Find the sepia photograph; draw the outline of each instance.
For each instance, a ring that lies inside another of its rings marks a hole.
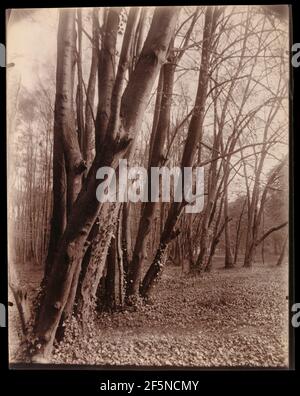
[[[239,369],[290,368],[289,303],[290,299],[289,228],[290,44],[290,10],[288,5],[184,5],[180,6],[105,7],[6,9],[6,65],[7,101],[6,118],[8,254],[8,327],[10,368],[33,368],[37,364],[49,367],[152,368]]]

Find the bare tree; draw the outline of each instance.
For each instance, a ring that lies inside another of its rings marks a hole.
[[[124,158],[135,141],[136,131],[139,127],[145,106],[155,79],[163,62],[172,37],[179,9],[161,8],[155,11],[150,29],[137,65],[123,94],[119,114],[117,118],[119,125],[118,130],[109,130],[105,133],[96,126],[96,135],[102,143],[102,147],[97,153],[81,191],[73,207],[60,243],[59,249],[53,263],[53,268],[39,316],[36,328],[39,342],[34,357],[34,361],[42,361],[48,357],[51,351],[56,330],[69,295],[72,279],[83,257],[84,245],[89,232],[97,216],[100,217],[101,230],[103,245],[99,254],[99,258],[105,256],[107,251],[109,238],[104,229],[108,222],[107,212],[116,213],[104,205],[100,205],[95,195],[96,171],[101,166],[108,166],[116,167],[119,158]],[[117,115],[111,114],[110,120]],[[101,240],[97,244],[101,246]]]

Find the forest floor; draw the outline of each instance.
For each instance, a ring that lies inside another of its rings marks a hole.
[[[85,334],[69,333],[63,342],[55,346],[52,363],[71,364],[82,364],[108,366],[179,366],[216,367],[223,366],[264,367],[288,367],[288,300],[287,295],[288,287],[287,266],[279,268],[269,264],[264,266],[256,264],[252,269],[237,268],[228,271],[218,267],[218,263],[211,272],[202,276],[183,275],[180,268],[167,267],[157,288],[154,293],[153,304],[144,306],[141,310],[134,312],[128,310],[111,314],[101,314],[95,323],[90,323]],[[11,361],[14,361],[14,353],[11,353]]]

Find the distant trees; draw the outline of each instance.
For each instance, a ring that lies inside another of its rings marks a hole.
[[[256,238],[253,248],[256,251],[258,247],[263,244],[263,254],[269,257],[273,255],[277,256],[279,265],[281,264],[284,258],[287,241],[288,229],[287,231],[288,208],[287,196],[288,188],[287,182],[288,178],[287,169],[288,161],[285,157],[281,162],[269,170],[266,180],[262,183],[261,190],[261,198],[258,212],[256,213],[255,224]],[[234,222],[231,232],[235,234],[235,246],[234,253],[235,257],[234,261],[237,262],[238,255],[244,254],[249,248],[248,244],[249,242],[248,235],[251,231],[248,220],[247,194],[240,197],[231,203],[229,210],[230,215]],[[254,251],[251,263],[252,266],[255,255]]]
[[[17,117],[14,123],[15,129],[9,138],[13,142],[12,136],[16,135],[16,142],[12,143],[15,150],[12,155],[14,159],[15,171],[11,166],[10,181],[10,195],[11,203],[9,215],[11,231],[14,236],[14,255],[17,262],[24,264],[29,262],[39,265],[43,262],[48,251],[49,229],[49,220],[51,213],[52,201],[51,197],[52,181],[52,152],[53,140],[52,136],[53,124],[53,107],[51,102],[50,87],[48,92],[40,85],[33,99],[29,99],[31,95],[25,90],[18,94]],[[34,134],[35,129],[39,129],[39,135]]]

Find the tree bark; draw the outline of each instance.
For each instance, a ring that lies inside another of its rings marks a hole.
[[[224,223],[225,231],[224,229],[225,241],[225,269],[229,269],[233,268],[234,264],[231,246],[231,242],[230,227],[229,221],[225,220],[228,219],[228,200],[227,183],[227,179],[225,182],[225,190],[224,195],[225,193],[224,200],[224,217],[225,221]]]
[[[285,238],[284,242],[282,246],[281,252],[276,265],[279,266],[281,266],[283,262],[285,257],[285,253],[288,240],[288,233]]]
[[[149,161],[148,166],[148,186],[149,196],[151,193],[151,168],[160,166],[162,162],[165,142],[170,121],[173,87],[175,71],[175,66],[169,57],[169,62],[164,65],[161,71],[162,79],[163,83],[161,100],[157,125],[155,132],[154,130],[153,146],[150,145]],[[144,253],[146,249],[148,239],[157,204],[149,199],[149,201],[144,203],[139,224],[138,231],[128,278],[128,283],[127,296],[138,296],[140,284]],[[160,93],[158,90],[157,94],[159,97]]]
[[[245,198],[240,215],[238,221],[236,232],[236,240],[234,254],[234,265],[236,265],[238,256],[239,249],[241,237],[241,225],[245,208],[247,202],[247,198]]]
[[[76,96],[76,106],[77,122],[77,126],[78,138],[81,152],[83,152],[84,144],[84,105],[83,92],[84,86],[82,68],[82,28],[83,30],[82,21],[82,10],[78,8],[77,13],[77,27],[78,35],[77,33],[78,46],[76,59],[77,65],[77,72],[78,80]]]
[[[130,50],[135,32],[137,22],[138,8],[131,8],[129,14],[123,41],[117,73],[112,91],[108,93],[111,99],[110,102],[110,119],[107,124],[107,128],[110,134],[109,139],[116,139],[120,130],[121,122],[120,112],[123,87],[126,72],[129,66],[129,58]],[[82,283],[82,289],[81,294],[83,298],[78,302],[81,313],[84,317],[88,317],[93,306],[98,285],[102,275],[105,263],[105,259],[110,243],[110,239],[112,234],[116,216],[120,209],[120,204],[118,203],[112,206],[114,209],[106,214],[106,222],[110,225],[105,243],[105,247],[102,253],[102,246],[98,247],[93,241],[91,256],[91,261],[88,266],[85,278]],[[105,237],[99,235],[97,238],[99,241]],[[128,150],[128,158],[130,158],[130,153]],[[99,103],[102,107],[102,103],[100,99]]]
[[[94,156],[94,148],[95,142],[93,133],[95,129],[94,109],[95,89],[96,84],[98,63],[99,47],[99,28],[98,13],[98,9],[94,8],[92,14],[92,28],[93,32],[92,41],[92,55],[90,71],[86,95],[85,118],[85,131],[83,139],[83,155],[85,162],[86,160],[87,169],[89,169],[93,160]]]
[[[119,18],[121,9],[117,7],[111,7],[108,12],[108,13],[104,28],[104,33],[102,40],[101,50],[99,54],[98,67],[98,95],[99,99],[98,104],[96,120],[96,151],[100,151],[105,138],[111,110],[111,98],[115,80],[115,66],[116,46],[119,23]]]
[[[217,16],[211,7],[207,7],[205,18],[205,23],[203,35],[202,54],[196,98],[192,116],[189,126],[187,138],[185,144],[181,162],[181,168],[188,167],[192,165],[195,152],[197,146],[197,142],[201,141],[207,91],[209,75],[208,77],[210,54],[210,47],[213,33],[214,33],[212,26],[215,24]],[[175,226],[184,206],[182,203],[174,202],[171,205],[167,218],[154,259],[143,280],[141,288],[141,295],[148,298],[150,294],[154,284],[162,270],[164,266],[166,248],[171,240],[178,235],[178,231],[174,231]]]
[[[67,218],[81,186],[81,173],[85,170],[85,165],[80,152],[77,134],[75,128],[75,124],[73,108],[74,57],[75,45],[75,15],[73,10],[61,10],[59,20],[57,51],[56,92],[54,119],[53,171],[53,210],[48,254],[46,262],[45,276],[46,280],[50,274],[52,263],[58,248],[58,245],[66,226]]]
[[[114,140],[108,130],[102,147],[97,153],[83,186],[73,207],[53,265],[53,270],[48,285],[36,328],[37,343],[35,351],[32,357],[32,361],[39,362],[47,361],[51,352],[57,327],[69,295],[72,280],[77,268],[81,263],[85,249],[85,242],[98,214],[100,220],[100,226],[103,237],[99,243],[103,244],[102,253],[107,249],[107,237],[103,220],[108,210],[103,210],[107,205],[99,203],[96,197],[96,173],[99,167],[108,166],[117,168],[119,158],[126,158],[131,148],[135,144],[136,136],[141,124],[143,115],[156,77],[166,57],[167,52],[175,27],[178,14],[178,7],[166,8],[159,7],[155,10],[151,26],[140,57],[135,69],[122,97],[120,112],[120,133]]]

